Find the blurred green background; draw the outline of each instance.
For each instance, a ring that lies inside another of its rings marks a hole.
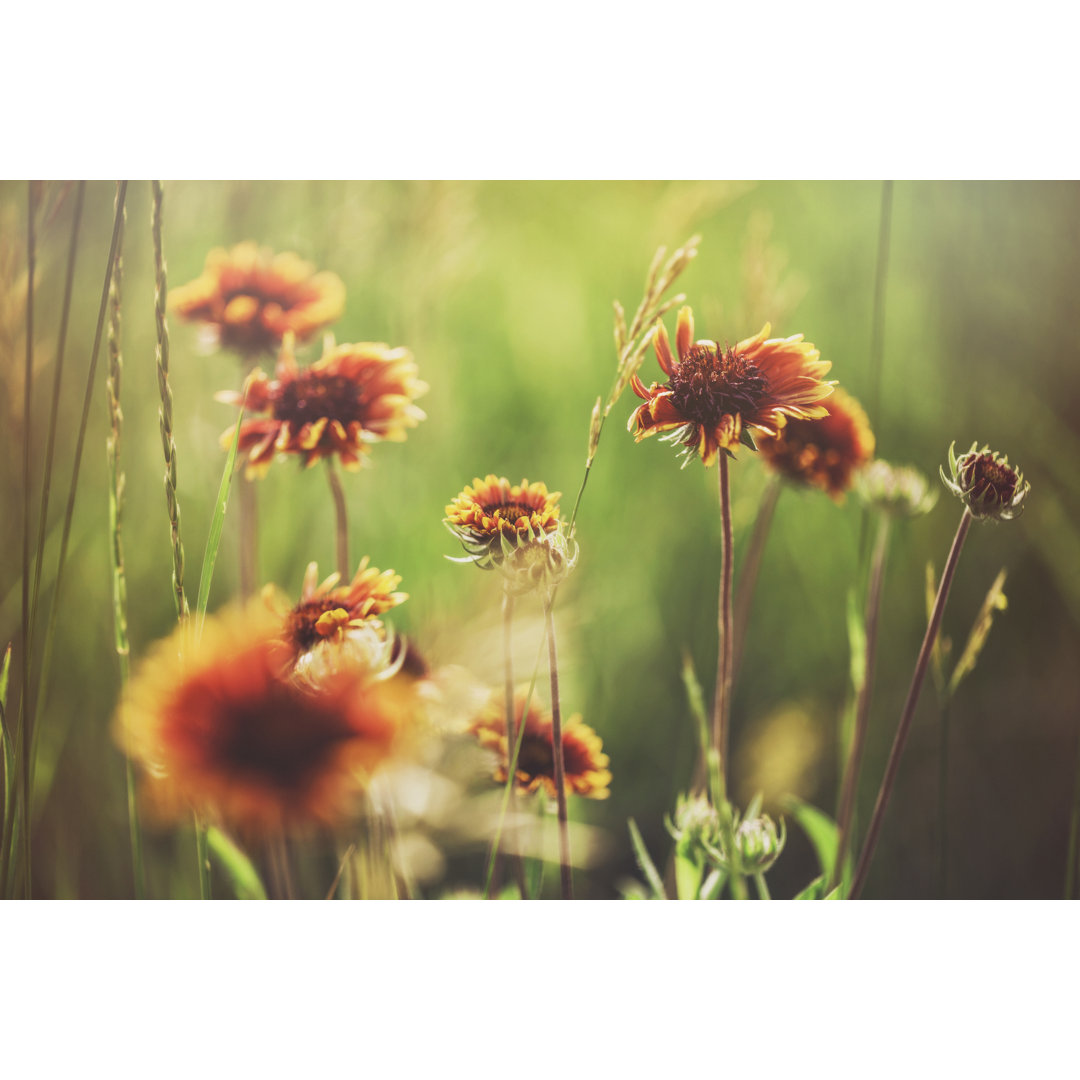
[[[410,598],[394,620],[436,663],[459,663],[498,683],[498,584],[494,577],[444,560],[460,552],[441,523],[445,505],[472,477],[492,472],[561,489],[568,514],[581,479],[591,407],[614,378],[611,300],[634,310],[653,251],[701,233],[700,254],[678,284],[695,310],[699,335],[735,342],[771,320],[775,335],[803,332],[834,365],[830,375],[871,408],[870,341],[882,189],[880,182],[663,183],[177,182],[165,185],[165,246],[171,287],[195,279],[210,248],[247,239],[301,255],[345,280],[346,314],[333,329],[338,341],[373,340],[409,346],[431,391],[420,401],[429,418],[404,443],[375,446],[369,469],[346,477],[354,555],[399,572]],[[972,529],[943,623],[957,654],[997,570],[1007,567],[1009,609],[999,615],[976,672],[961,688],[951,713],[950,896],[988,898],[1061,896],[1080,727],[1080,373],[1073,315],[1080,276],[1080,185],[1059,183],[898,183],[893,192],[881,397],[873,423],[880,456],[936,474],[950,443],[987,442],[1022,466],[1033,490],[1019,522]],[[610,417],[579,516],[580,564],[557,604],[564,705],[601,734],[615,776],[607,803],[575,802],[574,818],[597,828],[591,867],[578,873],[578,895],[608,899],[635,869],[625,821],[633,815],[658,862],[671,848],[661,820],[690,780],[697,745],[680,680],[681,653],[689,648],[709,695],[715,662],[720,533],[715,470],[679,469],[675,452],[655,439],[635,446],[624,425],[637,400],[628,392]],[[784,787],[831,812],[836,808],[837,732],[847,687],[846,593],[854,585],[861,509],[790,489],[782,494],[762,567],[733,706],[734,782],[744,803],[760,783],[771,801]],[[106,492],[104,354],[97,378],[60,611],[55,667],[44,708],[34,855],[35,896],[121,897],[131,894],[122,760],[108,733],[120,678],[112,645]],[[129,622],[134,661],[174,624],[155,370],[149,184],[131,183],[124,253],[124,445]],[[859,807],[866,824],[925,627],[924,565],[943,565],[961,508],[944,489],[933,513],[895,529],[888,565],[871,727]],[[188,589],[193,598],[223,458],[217,439],[235,414],[212,395],[239,386],[239,365],[231,355],[201,352],[196,329],[170,318],[171,364]],[[26,186],[0,183],[5,455],[0,463],[0,641],[17,638],[20,614],[23,361],[18,275],[25,269]],[[926,684],[866,895],[909,899],[936,895],[938,730],[933,685]],[[42,596],[49,601],[59,535],[112,222],[113,184],[88,184],[67,359]],[[305,474],[292,459],[278,461],[260,484],[261,577],[296,595],[308,560],[333,565],[333,510],[322,468]],[[39,235],[33,407],[35,520],[73,194]],[[160,894],[198,895],[188,837],[151,838],[151,876]],[[732,467],[737,560],[742,553],[767,476],[752,453]],[[774,896],[790,896],[817,874],[810,846],[796,828],[770,879]],[[455,851],[431,893],[480,881],[483,849]],[[221,606],[237,589],[235,532],[228,521],[210,607]],[[536,638],[523,620],[518,672],[531,668]],[[650,352],[642,373],[646,383],[661,376]]]

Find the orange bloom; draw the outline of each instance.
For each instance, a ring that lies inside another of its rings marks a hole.
[[[572,715],[562,726],[566,790],[595,800],[609,797],[612,775],[608,769],[609,758],[602,750],[602,741],[591,728],[581,722],[581,715]],[[542,790],[552,799],[557,796],[554,772],[554,744],[552,714],[541,708],[534,697],[524,720],[524,733],[515,773],[515,785],[521,792],[530,793]],[[505,709],[501,695],[492,695],[487,706],[468,729],[484,747],[492,750],[498,755],[494,778],[497,783],[506,783],[508,764]],[[528,690],[521,688],[515,693],[515,720],[519,731]]]
[[[476,477],[446,508],[445,524],[458,538],[469,555],[468,561],[474,561],[485,568],[491,566],[518,545],[556,532],[560,528],[559,500],[561,492],[549,492],[543,482],[530,483],[525,479],[518,485],[513,485],[505,478],[490,474],[482,480]]]
[[[273,254],[247,241],[227,251],[218,247],[208,254],[203,273],[196,280],[170,291],[169,306],[181,319],[202,323],[211,330],[220,345],[249,355],[277,348],[290,331],[301,342],[339,318],[344,310],[345,290],[341,279],[331,272],[315,273],[312,265],[292,253]]]
[[[865,412],[856,400],[840,389],[836,389],[823,405],[828,414],[820,420],[791,419],[775,437],[765,436],[758,441],[758,448],[769,466],[790,480],[821,489],[839,503],[850,488],[856,472],[872,458],[875,446],[875,440]]]
[[[246,410],[269,415],[242,421],[238,449],[249,452],[245,474],[250,477],[265,474],[277,452],[302,455],[307,468],[321,459],[336,455],[346,469],[359,469],[371,443],[384,440],[404,442],[408,430],[427,417],[413,402],[429,388],[417,376],[417,369],[409,350],[378,343],[349,344],[327,348],[320,360],[301,370],[292,354],[291,341],[287,339],[280,355],[275,380],[271,381],[260,369],[252,373],[246,384]],[[223,392],[216,399],[237,405],[245,401],[243,393]],[[230,446],[236,428],[231,428],[222,435],[222,446]]]
[[[813,419],[826,416],[826,409],[817,403],[831,392],[831,384],[821,381],[832,363],[820,360],[820,352],[799,334],[785,339],[768,339],[769,324],[756,336],[722,349],[717,342],[705,340],[693,341],[694,324],[691,308],[685,307],[679,312],[676,336],[678,359],[673,355],[665,326],[661,323],[654,341],[658,362],[670,381],[662,385],[654,383],[647,389],[636,374],[630,379],[634,392],[645,402],[632,413],[628,426],[638,440],[665,431],[665,439],[683,446],[684,465],[697,454],[708,467],[722,450],[732,454],[741,440],[753,447],[749,429],[775,436],[788,418]]]
[[[322,641],[341,641],[351,628],[369,627],[378,630],[382,624],[377,617],[404,602],[409,594],[393,591],[402,578],[391,570],[383,572],[368,567],[369,557],[364,556],[352,581],[347,585],[338,587],[340,573],[334,573],[317,586],[318,566],[315,561],[308,565],[303,583],[300,602],[285,615],[285,637],[299,655]]]
[[[334,826],[348,819],[371,774],[394,754],[413,717],[415,702],[411,681],[364,678],[349,670],[321,681],[317,690],[289,676],[293,655],[274,624],[252,618],[248,612],[207,619],[198,642],[189,623],[155,647],[130,684],[117,716],[116,735],[124,751],[151,773],[151,794],[160,812],[176,817],[192,810],[250,836],[314,825]]]

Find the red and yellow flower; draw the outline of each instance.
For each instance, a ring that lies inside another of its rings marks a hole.
[[[321,358],[307,368],[298,367],[288,338],[282,349],[273,381],[258,369],[248,378],[244,393],[226,392],[216,395],[221,402],[244,405],[248,412],[268,415],[242,420],[238,450],[248,453],[246,476],[265,475],[276,453],[299,454],[307,468],[323,458],[337,457],[346,469],[359,469],[371,444],[384,440],[399,442],[426,416],[413,402],[429,388],[417,375],[417,368],[409,350],[378,343],[362,343],[328,347]],[[231,428],[222,435],[222,446],[230,446],[236,428]]]
[[[220,345],[250,356],[279,347],[288,332],[303,342],[342,316],[346,291],[340,278],[329,272],[316,273],[314,267],[293,253],[274,254],[246,241],[227,251],[219,247],[208,254],[202,274],[195,280],[170,291],[169,306],[180,318],[207,326]]]
[[[793,419],[788,421],[775,436],[762,436],[756,444],[769,467],[791,481],[820,489],[839,503],[851,487],[856,473],[874,456],[875,440],[865,412],[857,401],[841,389],[836,389],[822,405],[828,414],[817,420]]]
[[[475,478],[446,508],[445,524],[460,541],[468,554],[467,560],[486,568],[493,566],[522,545],[532,543],[558,533],[561,525],[558,503],[561,492],[550,492],[542,481],[530,484],[525,478],[520,484],[512,484],[505,478],[490,474],[483,479]]]
[[[554,800],[557,794],[554,771],[554,737],[552,713],[541,707],[534,697],[527,712],[524,708],[528,689],[522,688],[515,693],[515,722],[518,732],[524,722],[524,731],[515,771],[515,787],[526,794],[541,791]],[[582,721],[580,715],[572,715],[562,726],[566,790],[588,798],[605,799],[610,795],[611,773],[608,768],[610,758],[603,752],[601,738]],[[493,695],[485,708],[467,729],[482,745],[496,754],[495,782],[506,783],[508,763],[505,708],[501,695]]]
[[[348,820],[372,775],[397,754],[413,724],[417,705],[413,681],[360,677],[353,668],[321,681],[317,689],[292,676],[293,652],[275,621],[240,612],[207,619],[198,641],[189,623],[155,647],[131,680],[114,725],[118,741],[128,755],[148,771],[151,802],[159,814],[178,817],[192,810],[250,837],[319,825],[332,827]]]
[[[379,616],[404,602],[409,595],[395,590],[402,578],[391,570],[381,571],[369,565],[369,557],[364,556],[350,584],[339,586],[340,574],[335,572],[318,585],[318,565],[314,561],[307,566],[299,603],[285,613],[285,638],[298,655],[310,651],[315,645],[325,642],[341,642],[351,630],[363,628],[383,629]]]
[[[683,447],[684,465],[695,455],[708,467],[722,450],[732,455],[740,441],[753,446],[751,430],[774,437],[789,418],[813,420],[827,415],[820,401],[831,393],[831,384],[821,380],[832,364],[820,359],[820,352],[800,335],[772,340],[768,323],[757,336],[723,348],[716,341],[693,340],[694,324],[691,308],[683,307],[678,315],[675,358],[665,326],[660,323],[654,342],[658,362],[669,381],[646,388],[636,373],[631,379],[632,389],[643,402],[630,417],[628,428],[638,441],[658,433]]]

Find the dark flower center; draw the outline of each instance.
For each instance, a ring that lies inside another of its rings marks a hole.
[[[503,503],[489,504],[483,506],[484,513],[489,516],[499,515],[503,521],[515,522],[520,517],[528,518],[531,514],[535,513],[537,508],[518,502],[507,502]]]
[[[345,606],[338,601],[328,597],[299,604],[285,618],[285,638],[300,653],[306,652],[325,639],[317,632],[316,625],[319,619],[324,613]]]
[[[979,454],[961,464],[960,471],[963,487],[973,500],[990,499],[1004,505],[1010,505],[1016,493],[1017,475],[1013,469],[995,460],[991,454]]]
[[[731,349],[721,350],[718,344],[698,344],[692,346],[687,356],[676,366],[669,383],[672,403],[688,421],[715,429],[724,415],[752,416],[766,394],[768,384],[754,360],[737,354]]]
[[[367,410],[363,384],[346,376],[307,371],[280,386],[274,404],[275,417],[298,427],[325,418],[338,421],[345,425],[354,422],[362,422]]]
[[[517,762],[517,770],[525,773],[532,778],[541,776],[554,777],[554,760],[552,743],[543,738],[526,734],[523,739]]]

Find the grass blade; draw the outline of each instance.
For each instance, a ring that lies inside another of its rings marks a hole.
[[[231,883],[237,899],[244,900],[266,900],[267,896],[265,888],[258,873],[250,859],[232,840],[216,827],[212,826],[206,830],[206,838],[209,851],[217,860]]]
[[[224,469],[212,517],[203,558],[196,608],[196,635],[201,634],[208,603],[211,584],[218,554],[237,456],[241,425],[243,418],[242,406]]]
[[[792,815],[810,840],[815,850],[826,881],[832,877],[837,855],[838,838],[838,829],[836,824],[827,814],[815,807],[793,796],[789,796],[785,801],[785,810]]]
[[[634,819],[630,818],[627,823],[638,865],[648,882],[656,899],[666,900],[667,898],[662,880],[648,852],[643,839]]]

